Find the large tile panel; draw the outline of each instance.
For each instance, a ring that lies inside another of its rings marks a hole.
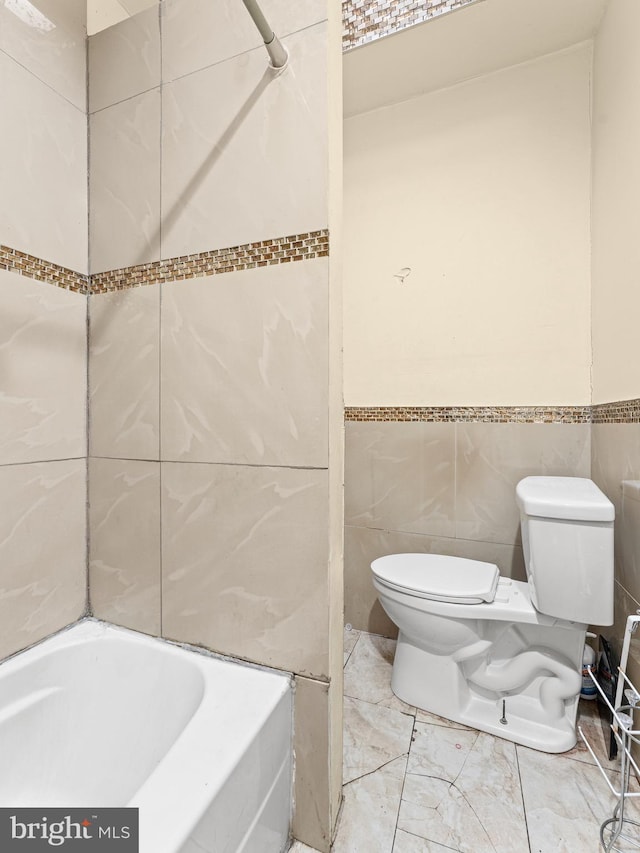
[[[0,86],[3,114],[6,118],[0,137],[0,162],[2,166],[2,203],[0,207],[0,243],[82,273],[87,273],[87,183],[86,174],[87,152],[87,115],[0,50]]]
[[[541,853],[575,853],[579,851],[595,851],[601,849],[597,841],[600,824],[613,813],[615,802],[596,766],[547,754],[517,746],[519,766],[527,816],[527,825],[531,849]],[[620,785],[619,774],[608,770],[607,774],[616,788]],[[627,806],[629,816],[638,821],[637,808],[630,802]],[[634,849],[626,845],[618,849],[629,850]]]
[[[406,756],[401,756],[384,765],[375,771],[352,781],[344,787],[344,805],[339,819],[336,837],[331,853],[388,853],[392,849],[407,761]]]
[[[208,0],[165,0],[161,7],[163,12],[163,80],[168,81],[230,58],[238,54],[262,45],[262,39],[243,5],[235,0],[219,0],[213,3]],[[302,3],[292,3],[287,0],[271,0],[263,10],[270,24],[281,40],[291,33],[327,19],[327,0],[306,0]]]
[[[82,111],[86,110],[86,50],[85,46],[87,7],[86,0],[38,0],[37,5],[11,0],[0,5],[0,48],[42,81],[52,88]]]
[[[268,67],[264,50],[259,48],[163,86],[162,258],[166,258],[327,228],[327,159],[326,24],[320,24],[284,39],[291,55],[289,68],[277,75]]]
[[[91,608],[94,616],[136,630],[158,635],[161,629],[160,520],[160,463],[113,459],[89,459],[89,530],[90,552],[89,573]]]
[[[419,423],[356,423],[346,423],[345,446],[345,518],[346,524],[444,536],[455,536],[455,424]]]
[[[89,41],[89,111],[94,112],[158,86],[160,82],[160,43],[159,10],[157,5],[92,36]]]
[[[90,252],[92,273],[159,260],[160,242],[160,89],[154,89],[93,114],[90,119]]]
[[[527,829],[515,747],[513,743],[471,729],[466,731],[417,722],[409,758],[398,823],[400,829],[466,853],[511,853],[528,850]]]
[[[0,270],[0,464],[86,456],[86,320],[87,300],[84,296],[12,273]]]
[[[344,704],[344,782],[346,784],[374,772],[379,768],[399,757],[408,754],[411,742],[414,723],[414,717],[392,709],[356,699],[345,697]],[[370,737],[373,730],[376,734],[375,738]]]
[[[172,639],[204,645],[213,650],[314,677],[326,676],[328,668],[327,511],[327,473],[321,471],[184,463],[162,463],[162,485],[163,635]]]
[[[519,480],[529,475],[590,476],[590,424],[492,424],[472,423],[457,425],[456,476],[456,537],[513,545],[520,544],[519,514],[515,498],[515,489]]]
[[[159,383],[160,287],[149,286],[93,296],[89,301],[90,321],[89,377],[90,399],[90,455],[136,459],[159,459]]]
[[[328,853],[331,841],[331,828],[325,820],[330,811],[329,784],[329,738],[330,728],[329,705],[330,684],[296,676],[295,680],[294,733],[295,774],[294,783],[294,806],[292,826],[293,835],[316,850]]]
[[[621,519],[622,499],[622,480],[637,479],[640,474],[640,423],[618,423],[616,424],[592,424],[592,478],[614,504],[616,512],[616,519]]]
[[[318,259],[281,266],[243,271],[164,285],[162,308],[162,459],[174,460],[327,467],[327,260]]]
[[[618,558],[618,579],[630,595],[640,600],[640,496],[630,489],[623,495],[622,504],[622,511],[619,517],[617,525],[620,543]]]
[[[0,626],[0,658],[32,644],[84,615],[86,603],[86,460],[67,460],[21,465],[0,466]]]

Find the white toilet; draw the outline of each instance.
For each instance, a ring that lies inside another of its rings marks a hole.
[[[407,704],[546,752],[564,752],[576,744],[575,726],[586,626],[613,623],[613,505],[590,479],[566,477],[526,477],[516,489],[528,583],[500,577],[498,566],[473,560],[430,554],[397,554],[381,557],[372,563],[373,580],[382,606],[399,629],[391,686],[395,694]]]

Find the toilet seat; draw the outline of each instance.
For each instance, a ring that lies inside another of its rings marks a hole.
[[[496,565],[468,559],[434,554],[411,553],[407,554],[395,554],[378,558],[372,562],[371,567],[375,578],[386,587],[421,598],[456,604],[475,604],[490,603],[494,601],[500,575]]]

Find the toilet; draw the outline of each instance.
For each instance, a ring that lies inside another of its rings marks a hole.
[[[432,554],[395,554],[377,558],[371,565],[373,580],[381,605],[399,630],[391,684],[394,693],[404,702],[440,716],[548,753],[569,751],[576,743],[575,728],[586,626],[613,624],[614,561],[613,556],[614,506],[589,478],[533,476],[520,480],[516,490],[528,582],[501,577],[497,565],[468,559]]]

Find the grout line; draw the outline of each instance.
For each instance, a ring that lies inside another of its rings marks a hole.
[[[436,842],[434,841],[433,843],[438,845],[445,850],[453,851],[451,853],[460,853],[459,848],[453,848],[446,844],[440,841]],[[429,842],[432,839],[427,839],[423,836],[417,834],[417,833],[402,829],[402,831],[408,835],[418,839],[423,842],[425,841]]]
[[[358,637],[357,635],[356,641],[348,654],[346,660],[344,661],[343,670],[345,669],[359,642],[360,638],[361,632],[358,632]]]
[[[78,456],[49,458],[36,460],[21,461],[2,463],[0,463],[0,468],[21,467],[30,465],[53,464],[63,462],[82,461],[88,458],[83,455]]]
[[[136,93],[112,102],[104,106],[89,112],[89,116],[93,117],[111,108],[125,103],[139,97],[150,93],[159,88],[158,85],[153,85],[148,88]]]
[[[529,853],[531,853],[531,841],[528,824],[526,804],[524,794],[524,788],[522,783],[522,779],[519,758],[519,748],[518,744],[514,744],[515,748],[517,771],[518,769],[518,778],[520,787],[522,803],[525,828],[529,850]]]
[[[343,784],[343,789],[352,784],[376,773],[395,761],[406,756],[408,760],[409,752],[405,753],[402,753],[391,758],[372,770],[362,774],[359,776],[354,778]],[[406,771],[405,776],[406,778]]]
[[[207,65],[202,66],[170,78],[166,81],[169,85],[204,71],[212,70],[215,67],[247,55],[247,54],[264,50],[264,45],[261,40],[258,45],[241,50],[237,53],[219,59]],[[298,29],[281,35],[282,41],[296,35],[328,22],[328,18],[325,17],[308,24]]]
[[[414,716],[410,740],[409,749],[407,756],[407,763],[405,767],[400,795],[398,803],[398,809],[396,817],[391,850],[392,853],[395,846],[396,837],[398,829],[399,818],[402,804],[404,791],[408,773],[408,764],[416,732],[416,717]]]
[[[80,107],[64,94],[57,89],[51,84],[37,74],[28,67],[2,48],[0,48],[0,52],[30,75],[32,77],[79,112],[86,115],[87,111]],[[85,36],[85,44],[88,40]]]
[[[522,542],[514,542],[508,543],[491,541],[486,539],[468,539],[464,537],[452,536],[445,536],[437,534],[403,530],[398,530],[388,527],[380,527],[346,523],[345,528],[356,530],[365,530],[400,533],[410,536],[421,537],[425,539],[438,540],[454,542],[466,542],[476,544],[488,544],[502,548],[503,547],[514,549],[522,549]]]

